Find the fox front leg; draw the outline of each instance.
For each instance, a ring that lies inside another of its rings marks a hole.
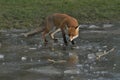
[[[57,28],[54,32],[50,33],[50,37],[56,42],[57,40],[54,36],[57,32],[61,31],[59,27],[58,30]]]
[[[65,31],[62,29],[61,28],[62,32],[63,40],[65,45],[67,46],[68,44],[66,38]]]
[[[76,44],[75,43],[74,40],[71,41],[72,45]]]

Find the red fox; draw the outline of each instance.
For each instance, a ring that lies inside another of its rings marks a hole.
[[[66,14],[57,13],[53,13],[55,14],[49,15],[49,16],[45,18],[42,30],[40,27],[35,29],[35,30],[29,32],[24,34],[25,37],[32,35],[37,33],[42,32],[42,37],[45,43],[47,42],[46,37],[47,34],[49,34],[52,39],[55,40],[57,39],[54,37],[54,33],[55,34],[60,31],[62,32],[63,40],[66,46],[67,44],[66,35],[67,34],[68,34],[69,38],[69,39],[73,45],[74,43],[74,41],[73,40],[79,36],[79,30],[78,21],[74,18]],[[66,33],[66,30],[68,32]]]

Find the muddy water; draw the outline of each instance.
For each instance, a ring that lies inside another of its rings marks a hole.
[[[69,42],[69,46],[64,46],[60,33],[55,36],[60,36],[58,42],[54,42],[48,37],[49,43],[45,46],[40,36],[40,34],[32,37],[26,38],[22,37],[20,34],[29,31],[27,30],[20,30],[16,29],[12,30],[1,30],[0,33],[0,80],[120,80],[120,28],[120,24],[102,24],[94,25],[88,24],[90,25],[81,25],[80,30],[80,37],[75,40],[76,41],[76,45],[72,46]]]

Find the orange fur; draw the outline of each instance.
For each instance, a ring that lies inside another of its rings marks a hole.
[[[65,30],[66,30],[68,35],[70,39],[71,42],[74,38],[78,37],[79,33],[79,29],[77,20],[74,18],[66,14],[54,13],[56,14],[49,15],[49,16],[45,18],[44,23],[44,28],[42,29],[39,28],[34,30],[35,31],[33,31],[26,33],[26,37],[27,36],[40,32],[43,32],[42,37],[43,38],[45,42],[47,42],[46,38],[46,34],[50,34],[51,38],[54,39],[55,39],[54,36],[54,34],[61,30],[62,32],[63,39],[65,44],[67,44],[67,41],[65,35],[66,35]],[[53,30],[54,28],[54,32]]]

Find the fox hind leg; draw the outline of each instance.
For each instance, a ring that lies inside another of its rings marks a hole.
[[[46,38],[46,34],[47,35],[49,31],[47,31],[47,30],[43,32],[42,35],[43,40],[45,44],[48,42]]]

